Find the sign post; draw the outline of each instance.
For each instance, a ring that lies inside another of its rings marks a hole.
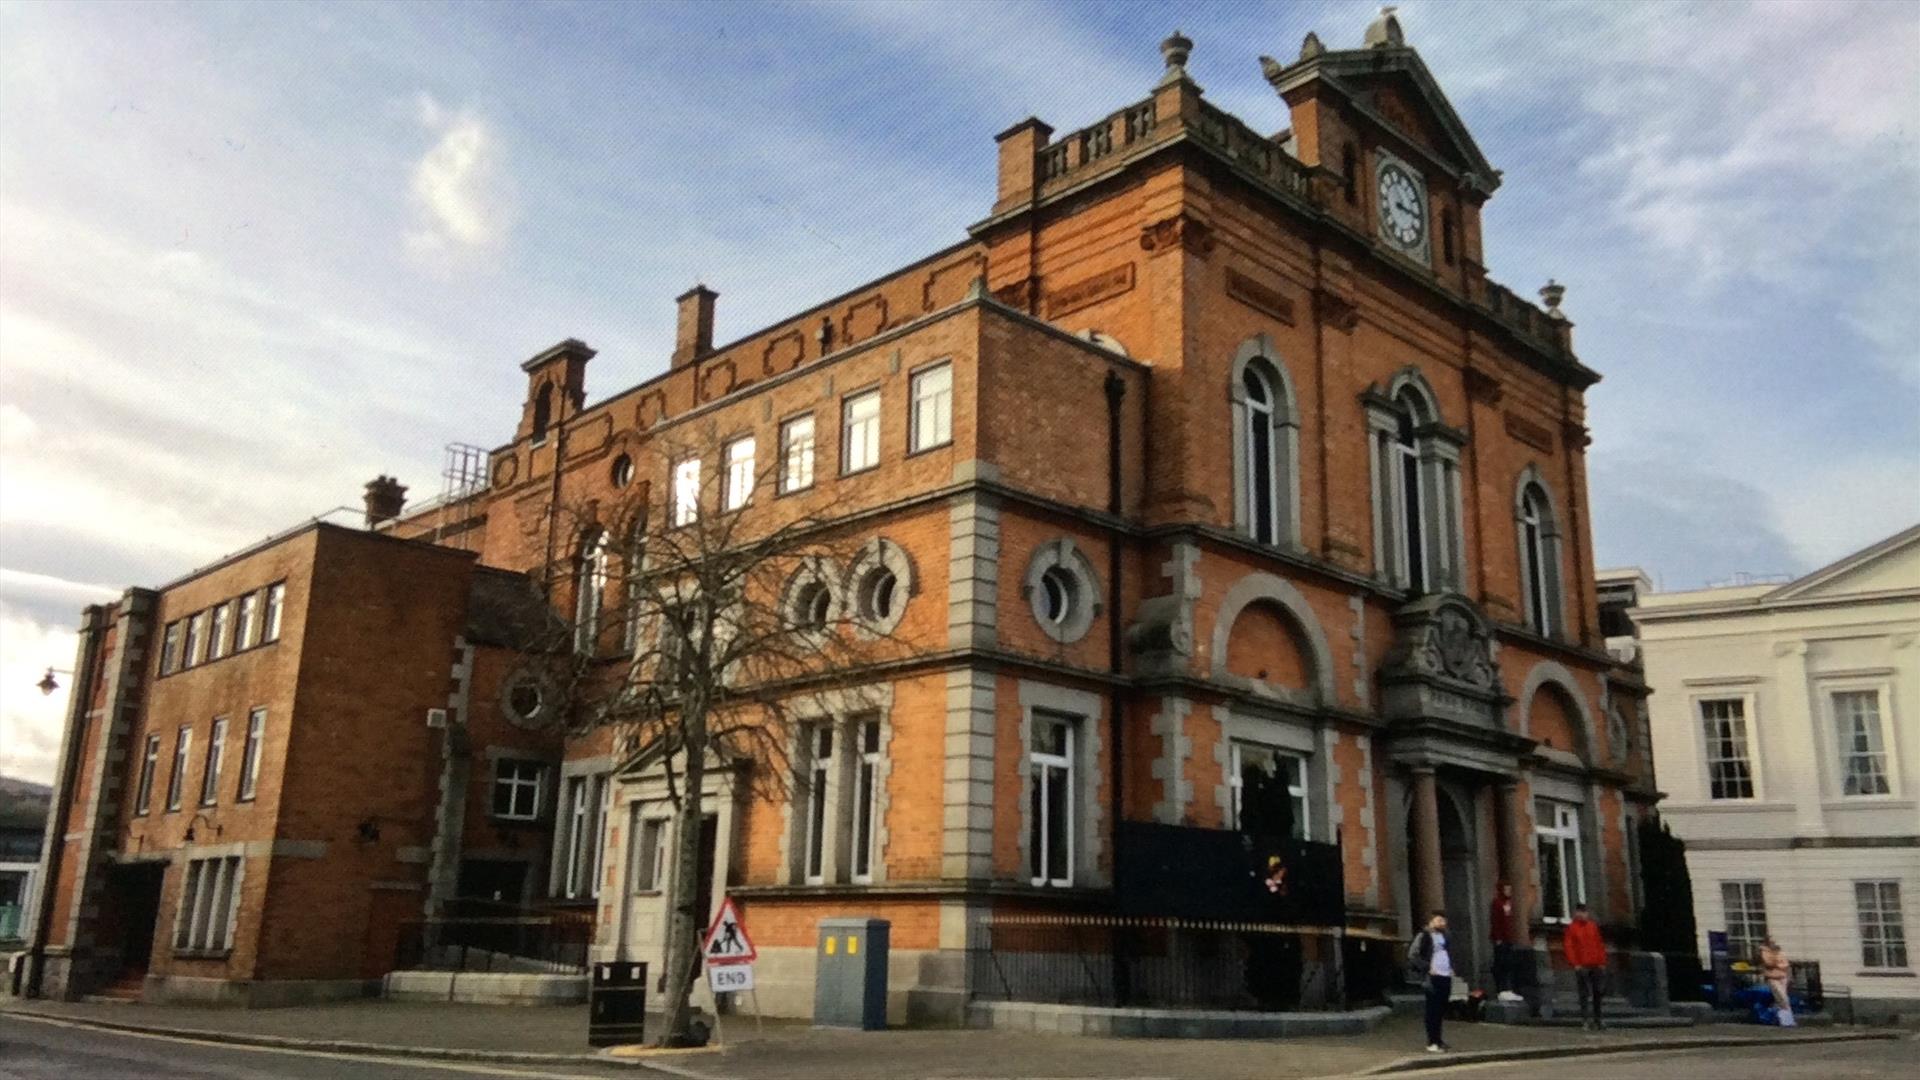
[[[719,994],[748,992],[752,996],[756,1017],[756,1033],[761,1029],[753,967],[757,952],[748,935],[732,897],[725,897],[703,939],[702,954],[710,990],[715,999],[717,1024],[719,1015],[718,1004]]]

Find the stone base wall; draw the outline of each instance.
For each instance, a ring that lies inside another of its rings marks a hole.
[[[588,976],[582,975],[413,971],[397,971],[388,974],[375,992],[389,1000],[397,1001],[505,1005],[579,1005],[588,1000]]]
[[[222,1005],[255,1008],[285,1007],[372,997],[379,995],[380,981],[356,979],[326,980],[239,980],[167,975],[148,975],[143,986],[143,1001],[147,1003],[172,1004]]]

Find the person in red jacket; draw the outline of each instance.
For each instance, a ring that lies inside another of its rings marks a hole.
[[[1592,920],[1586,904],[1577,904],[1563,937],[1563,949],[1567,963],[1573,968],[1582,1012],[1590,1015],[1584,1027],[1596,1031],[1601,1029],[1601,1006],[1606,974],[1606,948],[1597,923]]]
[[[1505,1002],[1521,1001],[1521,996],[1516,992],[1515,959],[1515,946],[1518,940],[1513,923],[1514,902],[1512,884],[1503,880],[1498,885],[1489,913],[1489,936],[1493,949],[1492,972],[1499,1000]]]

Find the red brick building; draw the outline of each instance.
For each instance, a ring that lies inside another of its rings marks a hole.
[[[771,1013],[808,1011],[818,919],[865,913],[892,919],[894,1014],[949,1018],[970,992],[964,956],[971,927],[999,912],[1097,911],[1112,900],[1115,820],[1234,829],[1245,768],[1283,771],[1300,835],[1339,844],[1350,927],[1406,932],[1415,912],[1444,905],[1455,913],[1463,971],[1486,971],[1485,912],[1496,880],[1513,879],[1537,944],[1583,899],[1616,931],[1635,922],[1634,824],[1653,801],[1636,676],[1603,651],[1591,563],[1582,392],[1599,377],[1577,361],[1555,286],[1543,311],[1485,276],[1480,213],[1500,180],[1390,16],[1356,50],[1330,51],[1311,35],[1293,62],[1261,61],[1277,95],[1269,136],[1211,105],[1183,68],[1190,42],[1168,40],[1165,75],[1138,101],[1065,135],[1032,118],[999,135],[995,198],[956,245],[728,345],[711,340],[716,294],[700,286],[680,298],[679,339],[667,374],[587,405],[585,375],[594,350],[570,339],[527,362],[528,394],[513,439],[490,455],[490,487],[459,510],[413,515],[353,542],[415,589],[445,589],[420,648],[416,712],[446,698],[472,565],[529,572],[571,556],[605,572],[546,576],[553,611],[578,611],[576,583],[622,572],[601,541],[617,523],[563,519],[556,507],[616,503],[633,483],[671,491],[676,469],[659,447],[696,424],[726,433],[727,449],[700,464],[712,476],[743,455],[779,465],[774,490],[741,492],[745,514],[846,514],[869,539],[860,555],[822,575],[835,600],[920,648],[843,710],[823,709],[824,756],[796,744],[791,760],[821,778],[790,799],[764,797],[725,770],[712,778],[711,895],[740,898],[760,954],[760,1003]],[[603,736],[578,740],[534,784],[558,805],[541,894],[596,905],[598,955],[656,959],[664,926],[655,856],[676,826],[656,777]],[[152,641],[180,613],[230,588],[133,595],[89,632],[108,658],[134,628],[121,691],[104,689],[72,725],[81,746],[104,726],[241,707],[166,699]],[[336,837],[343,821],[259,834],[266,908],[243,904],[228,978],[273,979],[238,943],[271,919],[276,870],[357,858],[361,894],[384,882],[426,882],[424,869]],[[123,808],[136,768],[83,775],[66,789],[70,806],[109,784],[94,832],[66,844],[72,864],[123,872],[156,844],[169,853],[161,916],[197,857],[176,829],[149,839]],[[393,758],[424,807],[445,754],[416,714]],[[480,710],[451,720],[471,727],[465,860],[493,842],[471,827],[488,787]],[[504,651],[474,692],[499,703],[517,683]],[[386,669],[411,663],[373,636],[356,662]],[[63,869],[53,910],[71,922],[78,877]],[[367,936],[364,918],[343,912],[328,941]],[[285,694],[335,673],[302,665]],[[415,815],[409,845],[430,844],[430,818]],[[341,625],[400,613],[351,607]],[[309,603],[289,581],[289,613]],[[283,815],[316,812],[282,796]],[[354,603],[330,589],[312,604]]]

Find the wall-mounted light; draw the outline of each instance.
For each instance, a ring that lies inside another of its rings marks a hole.
[[[73,675],[71,671],[64,669],[56,669],[52,667],[48,667],[42,679],[35,684],[39,688],[43,695],[50,696],[61,686],[55,674]]]

